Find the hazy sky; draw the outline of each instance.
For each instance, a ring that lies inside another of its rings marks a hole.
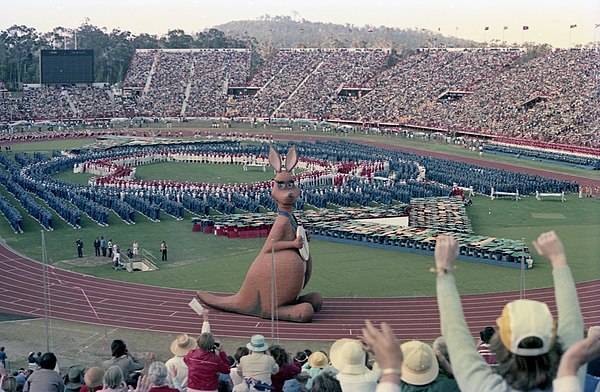
[[[25,24],[45,33],[56,26],[77,27],[88,17],[92,24],[110,29],[118,28],[136,33],[146,32],[161,35],[171,29],[180,28],[189,33],[201,31],[207,28],[233,20],[254,20],[263,15],[288,15],[296,19],[334,23],[405,28],[426,28],[436,32],[439,27],[441,33],[480,41],[503,38],[510,43],[523,40],[548,43],[556,47],[569,47],[569,37],[571,44],[584,44],[600,39],[600,28],[594,28],[600,21],[600,0],[415,0],[411,1],[397,0],[249,0],[243,1],[209,0],[0,0],[0,31],[14,24]],[[528,25],[530,30],[523,32],[523,25]],[[484,31],[484,26],[489,26],[489,31]],[[578,26],[570,30],[570,25]]]

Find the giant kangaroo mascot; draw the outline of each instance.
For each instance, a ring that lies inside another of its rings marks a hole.
[[[322,305],[322,297],[317,293],[310,293],[300,296],[301,291],[310,280],[312,269],[312,260],[310,256],[302,258],[299,250],[303,248],[303,238],[297,235],[297,223],[293,213],[295,202],[301,193],[291,173],[298,161],[295,145],[291,147],[286,156],[284,168],[278,152],[271,146],[269,154],[269,162],[276,172],[272,187],[271,194],[278,206],[278,215],[261,251],[252,264],[238,293],[228,296],[220,296],[202,291],[197,292],[198,299],[205,304],[225,311],[270,318],[273,311],[271,307],[272,268],[273,248],[274,258],[275,316],[280,320],[299,322],[311,322],[315,311],[319,311]]]

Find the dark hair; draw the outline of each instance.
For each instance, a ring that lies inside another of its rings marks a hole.
[[[274,345],[269,348],[269,353],[274,359],[280,368],[291,362],[291,358],[290,356],[285,350],[282,346],[276,345]]]
[[[326,372],[321,372],[318,376],[313,379],[312,387],[310,392],[343,392],[339,381],[330,373],[325,371]]]
[[[48,353],[43,354],[41,358],[40,367],[43,369],[48,369],[52,370],[56,367],[57,361],[57,357],[52,352],[48,352]]]
[[[507,383],[514,389],[525,391],[536,389],[546,389],[552,386],[552,382],[556,377],[558,367],[563,350],[562,346],[557,339],[548,353],[536,356],[523,356],[517,355],[509,351],[503,344],[498,334],[494,334],[490,340],[490,350],[495,353],[498,364],[496,368],[496,373],[502,376]],[[541,340],[536,337],[530,337],[522,340],[519,345],[520,348],[538,348],[542,346]]]
[[[249,354],[249,350],[248,348],[244,346],[239,346],[241,347],[238,347],[234,355],[234,359],[238,364],[241,358],[241,357],[245,356]]]
[[[115,339],[111,344],[111,350],[112,356],[116,358],[126,354],[127,350],[127,346],[126,345],[122,340],[118,339]]]
[[[495,331],[493,327],[487,326],[484,330],[480,331],[480,337],[482,341],[483,342],[489,344],[491,338],[495,333]]]
[[[233,367],[235,365],[236,361],[234,357],[230,355],[227,356],[227,357],[230,367]]]

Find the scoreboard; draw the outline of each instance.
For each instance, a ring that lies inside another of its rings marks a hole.
[[[41,50],[40,60],[41,78],[40,84],[90,84],[94,82],[94,54],[93,50]]]

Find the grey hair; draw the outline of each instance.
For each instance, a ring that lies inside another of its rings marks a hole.
[[[118,366],[114,365],[108,368],[105,373],[103,378],[103,382],[104,386],[112,389],[120,387],[124,382],[124,377],[122,369]]]
[[[213,347],[215,343],[215,342],[214,338],[212,334],[208,332],[205,332],[200,335],[197,340],[198,348],[199,348],[205,351],[210,351]]]
[[[148,369],[148,376],[154,385],[158,386],[163,385],[168,383],[168,370],[166,366],[163,362],[157,361],[151,364]]]
[[[437,338],[433,341],[432,347],[435,351],[436,350],[440,351],[442,355],[446,358],[446,359],[450,364],[450,360],[446,342],[445,337],[441,336]]]

